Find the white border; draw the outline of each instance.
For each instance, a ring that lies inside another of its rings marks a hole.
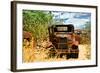
[[[31,4],[33,5],[29,4],[17,4],[17,69],[30,69],[34,68],[32,69],[39,68],[44,68],[57,67],[72,66],[80,66],[84,65],[82,66],[89,65],[95,65],[96,61],[95,59],[96,55],[96,43],[95,45],[96,40],[95,33],[96,35],[95,31],[96,33],[96,28],[95,30],[96,24],[95,25],[96,21],[96,17],[95,19],[96,16],[95,9],[91,8],[85,8],[75,7],[71,7],[55,6],[51,6],[47,5],[49,6],[41,5],[37,5]],[[92,60],[82,60],[78,61],[80,60],[70,61],[65,61],[61,62],[63,61],[57,62],[46,62],[30,63],[22,63],[22,24],[23,26],[22,19],[22,11],[23,9],[32,10],[45,10],[50,11],[48,10],[53,11],[67,11],[74,12],[72,11],[77,12],[87,12],[91,13],[91,41],[92,39],[91,44],[91,48],[92,46],[91,51],[91,56],[92,54],[91,59]]]

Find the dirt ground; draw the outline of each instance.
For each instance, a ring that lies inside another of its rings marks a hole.
[[[77,59],[82,60],[90,59],[90,54],[91,50],[90,45],[79,45],[79,58]]]
[[[90,54],[91,50],[90,45],[79,45],[79,58],[77,59],[68,59],[71,60],[86,60],[90,59],[91,55],[91,52]]]

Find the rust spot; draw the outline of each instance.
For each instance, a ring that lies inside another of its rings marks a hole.
[[[23,33],[23,39],[25,39],[29,41],[32,39],[32,33],[25,31]]]

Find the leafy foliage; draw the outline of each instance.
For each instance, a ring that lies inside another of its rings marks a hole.
[[[26,31],[31,32],[37,41],[38,40],[45,39],[48,35],[48,23],[49,25],[52,20],[52,16],[49,12],[45,11],[39,11],[33,10],[35,11],[31,10],[23,10],[23,22],[24,26],[23,24],[23,30]]]

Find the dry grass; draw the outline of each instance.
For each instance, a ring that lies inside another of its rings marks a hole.
[[[27,40],[24,40],[24,43],[23,43],[23,62],[29,63],[29,62],[44,62],[44,61],[65,61],[66,60],[66,57],[64,56],[62,58],[57,57],[58,55],[56,54],[54,57],[51,57],[49,56],[49,50],[50,48],[48,48],[47,49],[43,47],[39,47],[37,46],[37,47],[35,47],[33,45],[34,42],[32,40],[29,42]],[[85,45],[79,45],[79,58],[77,60],[87,60],[87,59],[90,59],[91,56],[91,53],[90,52],[91,52],[91,48],[90,48],[90,45],[87,45],[85,44]],[[73,60],[73,59],[69,59],[69,60]],[[76,60],[75,58],[74,60]],[[43,44],[43,43],[42,43]]]
[[[86,57],[87,59],[91,59],[91,45],[86,45]]]
[[[79,45],[79,60],[85,60],[90,59],[91,55],[91,45],[89,44],[85,44],[83,45]]]
[[[23,62],[38,62],[51,61],[62,61],[66,60],[66,57],[60,58],[56,57],[59,55],[55,55],[54,57],[50,57],[49,54],[49,49],[51,48],[47,48],[47,49],[43,47],[33,47],[32,44],[33,46],[33,41],[29,42],[25,40],[24,39],[23,48]],[[43,44],[43,43],[42,42],[42,44]]]
[[[34,62],[35,57],[34,52],[33,46],[33,42],[32,39],[29,43],[28,41],[24,39],[23,46],[23,51],[22,56],[23,54],[23,62]]]

